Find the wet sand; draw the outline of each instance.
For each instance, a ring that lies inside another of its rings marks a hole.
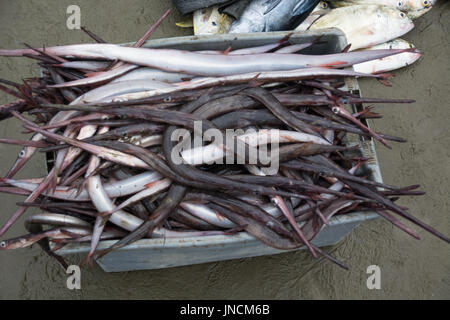
[[[66,288],[66,274],[36,246],[11,252],[0,252],[0,298],[47,299],[261,299],[450,299],[450,253],[448,245],[419,229],[421,241],[414,240],[381,219],[363,224],[339,244],[326,249],[350,267],[350,271],[344,271],[326,261],[312,259],[306,252],[300,252],[159,270],[106,274],[98,267],[82,270],[82,290],[71,291]],[[384,179],[388,184],[405,185],[420,183],[427,194],[419,198],[409,197],[401,200],[414,215],[437,228],[445,234],[450,235],[450,91],[450,2],[441,0],[429,13],[415,21],[416,28],[403,38],[414,43],[424,54],[420,61],[408,68],[394,72],[393,87],[388,88],[374,80],[360,81],[363,94],[368,97],[409,98],[418,100],[414,105],[382,105],[375,109],[385,117],[372,125],[376,130],[407,138],[406,144],[395,144],[391,151],[378,144],[377,148]],[[23,42],[36,46],[91,42],[82,31],[66,29],[66,8],[75,2],[66,0],[32,1],[0,1],[0,48],[21,48]],[[77,0],[81,10],[82,24],[108,41],[118,43],[131,41],[139,38],[154,21],[170,6],[172,2],[159,0],[97,1]],[[39,75],[39,70],[33,61],[20,58],[0,58],[0,78],[18,81],[31,75]],[[168,19],[154,34],[154,38],[188,35],[192,33],[192,29],[180,29],[174,25],[180,18],[175,9]],[[19,147],[0,145],[0,176],[5,174],[17,155]],[[376,264],[381,268],[381,290],[368,290],[366,286],[366,267]],[[1,207],[0,224],[4,223],[22,197],[0,194]],[[0,137],[22,138],[20,124],[13,119],[0,123]],[[36,177],[45,173],[42,156],[38,155],[17,177]],[[24,233],[22,218],[7,235],[11,237]],[[13,100],[0,92],[0,104]]]

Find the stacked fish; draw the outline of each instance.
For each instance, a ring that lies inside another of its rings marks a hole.
[[[357,50],[363,48],[371,50],[375,49],[401,49],[414,48],[413,44],[399,38],[411,30],[414,26],[412,19],[416,19],[428,12],[435,3],[435,0],[336,0],[325,1],[304,0],[253,0],[248,6],[239,19],[230,24],[230,18],[224,13],[219,12],[218,6],[202,9],[195,12],[193,23],[195,35],[203,34],[226,33],[242,33],[293,30],[300,31],[338,28],[344,33],[350,46],[350,50]],[[353,66],[356,71],[367,73],[381,73],[405,67],[415,62],[420,58],[421,54],[417,51],[375,60]]]
[[[367,61],[415,50],[371,50],[322,55],[296,55],[299,45],[288,45],[287,39],[268,45],[223,51],[193,51],[141,48],[160,20],[133,46],[110,45],[90,33],[99,43],[73,45],[40,49],[0,50],[0,56],[24,56],[38,60],[43,70],[43,77],[24,80],[24,85],[3,80],[0,89],[19,99],[0,107],[0,119],[14,117],[22,121],[25,130],[33,135],[29,141],[6,139],[0,141],[25,146],[11,170],[0,181],[0,192],[23,195],[27,198],[0,229],[1,238],[29,207],[39,207],[43,212],[27,217],[25,224],[30,234],[0,242],[0,249],[24,248],[38,242],[48,254],[65,263],[57,253],[59,249],[70,243],[90,242],[90,251],[83,263],[144,238],[174,238],[225,236],[246,232],[271,247],[287,250],[306,246],[314,256],[322,255],[341,265],[338,261],[310,242],[334,215],[354,212],[374,211],[415,238],[420,237],[395,216],[403,217],[448,242],[449,238],[417,219],[403,207],[395,203],[398,196],[423,194],[414,186],[400,188],[367,179],[364,164],[368,161],[345,143],[347,133],[376,139],[388,147],[388,140],[402,142],[402,139],[373,131],[364,124],[365,119],[378,116],[368,108],[352,114],[344,107],[348,103],[404,103],[412,101],[362,98],[343,90],[344,77],[369,77],[386,81],[387,75],[364,74],[343,68]],[[38,150],[54,155],[53,166],[46,177],[18,180],[13,177]],[[249,161],[255,148],[268,145],[269,161]],[[217,135],[231,129],[242,129],[232,139],[232,145],[216,139]],[[105,239],[118,239],[109,249],[97,253],[98,242]],[[223,163],[223,159],[233,155],[243,162]],[[200,137],[200,144],[192,148],[188,137]],[[271,172],[273,162],[278,163],[279,170]],[[23,117],[25,113],[35,116],[33,120]],[[188,143],[179,149],[179,139]]]
[[[394,48],[398,49],[413,48],[413,44],[399,38],[415,27],[411,19],[417,19],[431,9],[435,1],[409,0],[385,0],[381,1],[375,0],[331,0],[329,1],[321,1],[310,16],[309,21],[305,21],[295,30],[313,30],[329,28],[338,28],[347,36],[347,42],[351,45],[350,50],[357,50],[363,48],[371,50],[378,49]],[[361,64],[353,68],[358,71],[368,73],[381,73],[401,68],[409,65],[420,59],[420,52],[402,54],[395,57],[389,57]]]

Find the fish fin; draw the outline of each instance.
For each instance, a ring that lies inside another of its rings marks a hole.
[[[290,33],[289,33],[281,39],[278,43],[280,45],[287,44],[290,38],[293,34],[293,32],[292,32]]]
[[[109,216],[114,213],[118,210],[117,207],[115,208],[114,209],[110,211],[106,211],[100,212],[99,211],[98,216],[104,218]]]
[[[230,46],[224,51],[223,52],[224,55],[228,55],[231,50],[231,46]]]
[[[308,11],[313,9],[317,4],[320,1],[310,1],[305,3],[304,1],[301,1],[296,4],[292,11],[292,15],[294,16],[303,14]]]
[[[379,82],[385,86],[390,87],[392,87],[392,84],[389,80],[385,79],[377,79],[378,81]]]
[[[340,67],[341,66],[347,63],[344,61],[333,61],[335,62],[326,63],[328,64],[319,65],[319,67],[326,68]]]
[[[91,254],[88,254],[83,260],[80,264],[79,266],[80,268],[84,267],[88,262],[90,265],[91,256],[92,258]]]
[[[69,236],[76,239],[76,238],[80,238],[81,236],[75,233],[73,233],[67,230],[63,229],[61,229],[60,232],[65,235]],[[58,239],[54,239],[52,241],[56,240]]]
[[[90,77],[93,77],[98,76],[104,73],[106,71],[93,71],[95,72],[91,72],[85,73],[84,77],[85,76],[86,78]]]
[[[260,73],[256,74],[248,83],[249,87],[258,87],[262,85],[262,82],[258,82],[257,80],[260,75]]]
[[[341,52],[341,53],[345,53],[349,52],[349,51],[351,47],[351,43],[347,45]]]
[[[377,73],[377,75],[379,78],[386,79],[390,79],[394,78],[394,75],[391,73]]]
[[[277,6],[281,3],[282,0],[267,0],[266,3],[266,4],[270,4],[268,3],[272,2],[263,14],[264,15],[268,14],[270,12]]]
[[[100,259],[107,254],[113,249],[109,248],[107,249],[105,249],[100,251],[96,253],[96,259]]]
[[[181,21],[175,23],[176,26],[183,28],[192,28],[194,26],[193,21],[193,19],[192,14],[185,17],[183,17]]]
[[[392,83],[388,80],[394,77],[394,75],[389,73],[385,73],[383,74],[378,74],[379,78],[377,78],[378,81],[384,85],[388,87],[392,87]]]

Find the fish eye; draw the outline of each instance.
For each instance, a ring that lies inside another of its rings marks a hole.
[[[25,156],[25,151],[26,150],[22,149],[19,154],[18,156],[21,158]]]
[[[422,2],[422,4],[425,8],[426,7],[430,6],[431,2],[432,1],[424,0]]]
[[[336,107],[333,107],[332,110],[334,113],[338,113],[339,111],[340,110]]]
[[[323,1],[320,3],[320,7],[323,9],[329,8],[328,7],[328,3],[327,3]]]
[[[0,243],[0,247],[2,248],[6,248],[6,243],[7,242],[3,241],[1,242]]]
[[[402,12],[400,12],[400,16],[401,18],[405,18],[406,16],[406,14]]]
[[[398,7],[401,8],[403,7],[403,2],[401,1],[398,2]]]

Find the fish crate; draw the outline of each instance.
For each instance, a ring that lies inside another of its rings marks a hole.
[[[267,246],[245,232],[241,232],[233,235],[208,236],[188,238],[142,239],[128,246],[113,251],[96,261],[105,272],[122,272],[127,271],[157,269],[227,260],[284,253],[284,250],[278,250]],[[274,43],[288,36],[290,44],[298,44],[310,42],[320,37],[320,42],[306,49],[301,53],[310,54],[328,54],[340,52],[344,49],[347,43],[344,35],[339,29],[327,29],[302,32],[276,32],[241,34],[225,34],[205,36],[191,36],[160,39],[147,41],[143,47],[160,48],[169,48],[189,50],[225,50],[230,47],[236,49],[253,46],[257,46]],[[365,211],[333,216],[328,223],[312,241],[314,245],[321,247],[334,245],[338,243],[362,222],[380,217],[374,212]],[[359,146],[355,155],[372,159],[360,168],[365,176],[374,181],[383,182],[378,162],[374,143],[372,139],[347,134],[347,146]],[[60,255],[69,256],[88,254],[90,247],[89,243],[82,244],[69,244],[55,252]],[[356,78],[347,78],[345,88],[352,93],[360,96],[360,90]],[[98,250],[102,250],[111,246],[116,240],[100,241]],[[48,170],[52,167],[54,156],[50,152],[47,156],[47,166]],[[358,104],[347,106],[353,112],[361,111],[363,106]]]

